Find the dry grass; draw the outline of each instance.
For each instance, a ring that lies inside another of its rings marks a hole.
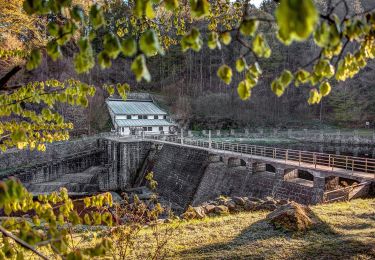
[[[321,205],[312,207],[314,214],[323,222],[313,229],[305,233],[295,234],[275,229],[264,220],[267,213],[263,212],[242,213],[234,215],[203,219],[205,220],[182,222],[177,228],[169,245],[169,259],[375,259],[375,199],[369,199],[363,200],[359,199],[351,202]],[[140,250],[149,247],[149,231],[145,229],[138,240]]]

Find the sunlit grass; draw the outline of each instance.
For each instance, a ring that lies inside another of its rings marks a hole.
[[[295,234],[275,229],[265,220],[268,212],[245,212],[224,216],[206,218],[202,220],[181,221],[173,224],[164,224],[160,226],[161,230],[174,224],[175,230],[168,243],[168,259],[375,259],[375,199],[359,199],[354,201],[313,206],[312,209],[315,215],[321,222],[308,232]],[[155,245],[150,228],[143,228],[135,242],[135,248],[143,254]]]

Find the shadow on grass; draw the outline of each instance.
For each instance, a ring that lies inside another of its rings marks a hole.
[[[318,216],[314,215],[317,224],[310,230],[303,233],[296,233],[284,231],[279,229],[277,230],[269,223],[265,220],[259,221],[254,223],[245,229],[236,237],[232,240],[226,243],[219,243],[212,245],[200,247],[184,251],[180,253],[181,258],[196,259],[269,259],[267,258],[277,259],[351,259],[359,256],[365,259],[375,259],[375,246],[370,237],[361,240],[349,235],[344,235],[337,232],[328,224],[322,221]],[[346,229],[364,229],[370,226],[364,225],[360,226],[354,225],[350,228],[349,224],[339,227]]]

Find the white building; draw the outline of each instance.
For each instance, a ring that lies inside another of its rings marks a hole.
[[[161,109],[156,105],[148,94],[135,94],[129,95],[126,101],[125,101],[120,98],[108,98],[106,101],[115,130],[122,135],[132,135],[144,133],[147,134],[168,134],[172,132],[175,126],[176,125],[169,121],[167,113]]]

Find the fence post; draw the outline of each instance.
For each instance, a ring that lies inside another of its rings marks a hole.
[[[209,149],[213,148],[212,147],[211,133],[211,130],[209,130]]]
[[[286,151],[285,158],[285,162],[287,162],[288,158],[288,148]]]
[[[345,167],[346,171],[348,167],[348,156],[344,157],[346,158]]]
[[[301,164],[301,151],[299,151],[299,167]]]
[[[314,151],[313,156],[313,160],[315,168],[317,167],[317,161],[316,154]]]
[[[331,155],[329,153],[329,160],[328,167],[332,166],[331,165]]]
[[[365,162],[365,173],[367,173],[367,169],[368,161],[366,157]]]
[[[183,129],[181,129],[181,144],[185,144],[184,143],[183,137],[184,139],[183,133]]]

